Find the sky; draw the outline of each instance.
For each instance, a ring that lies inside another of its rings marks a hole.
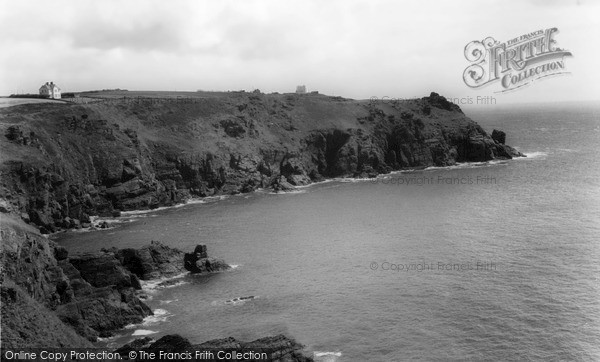
[[[248,0],[230,1],[216,0],[126,1],[0,0],[0,96],[16,93],[36,93],[43,83],[54,80],[64,92],[100,89],[159,90],[178,91],[259,89],[264,92],[294,92],[297,85],[306,85],[308,91],[359,99],[375,97],[408,98],[425,96],[434,91],[449,98],[493,97],[496,103],[545,102],[600,100],[600,0],[530,0],[522,1],[498,0],[438,1],[426,0],[406,1],[300,0]],[[513,92],[495,93],[502,88],[497,84],[471,90],[463,81],[463,72],[470,64],[464,56],[465,46],[472,41],[492,37],[501,42],[538,30],[554,27],[560,31],[553,37],[560,48],[570,51],[574,56],[565,58],[566,75],[545,78]]]

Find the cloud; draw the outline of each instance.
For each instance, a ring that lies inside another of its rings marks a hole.
[[[132,24],[108,22],[104,23],[94,23],[91,25],[81,25],[73,29],[71,37],[74,48],[89,48],[101,50],[109,50],[119,48],[134,51],[178,51],[182,45],[182,41],[181,36],[178,32],[175,24],[162,21],[151,21],[153,22],[136,23]]]
[[[462,49],[470,41],[490,36],[503,40],[539,29],[558,27],[561,32],[558,38],[560,46],[573,51],[576,58],[568,63],[574,77],[560,84],[571,90],[549,95],[556,99],[600,97],[600,77],[594,62],[600,54],[588,41],[599,36],[600,25],[589,0],[554,2],[548,5],[537,0],[529,0],[525,3],[498,0],[449,2],[439,1],[361,1],[343,0],[319,1],[301,0],[187,1],[135,0],[125,1],[103,0],[53,1],[31,0],[24,2],[0,2],[0,67],[0,94],[8,94],[16,88],[38,89],[40,82],[53,80],[71,90],[109,88],[185,90],[206,89],[223,90],[255,87],[272,91],[292,91],[296,85],[305,83],[309,88],[351,97],[367,98],[373,95],[409,97],[421,92],[443,89],[458,96],[469,91],[462,81],[462,72],[467,65]],[[538,86],[524,98],[548,99]]]

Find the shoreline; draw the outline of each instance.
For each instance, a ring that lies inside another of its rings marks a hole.
[[[491,167],[505,164],[513,160],[531,159],[547,155],[543,152],[534,151],[519,157],[515,157],[511,159],[497,159],[479,162],[457,162],[456,164],[448,166],[426,166],[415,168],[409,168],[401,170],[393,170],[387,173],[380,173],[373,177],[339,177],[327,178],[321,181],[316,181],[303,185],[293,186],[293,190],[281,191],[276,191],[272,188],[258,188],[252,191],[233,194],[214,195],[203,197],[190,197],[183,202],[168,206],[162,206],[151,209],[139,209],[135,210],[121,211],[119,217],[92,215],[90,216],[93,226],[88,228],[72,228],[60,230],[49,234],[42,234],[55,241],[61,235],[67,233],[84,233],[117,229],[120,226],[109,226],[112,224],[122,224],[135,221],[137,215],[145,215],[157,212],[193,205],[204,204],[222,201],[231,197],[236,197],[245,196],[263,193],[269,195],[285,195],[303,193],[303,190],[324,184],[338,182],[343,183],[366,182],[376,183],[384,179],[389,176],[422,172],[450,171],[455,170],[473,169],[481,167]],[[102,223],[106,223],[107,227],[101,227]]]

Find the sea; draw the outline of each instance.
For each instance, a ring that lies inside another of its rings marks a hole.
[[[316,361],[511,361],[600,361],[600,105],[596,103],[557,103],[537,105],[479,107],[464,111],[490,133],[494,128],[506,131],[508,143],[528,156],[524,158],[398,172],[371,179],[338,179],[303,187],[293,192],[276,194],[263,189],[250,194],[194,200],[186,205],[143,212],[130,212],[117,219],[107,219],[112,228],[101,231],[63,233],[54,238],[72,252],[99,250],[108,247],[140,247],[154,240],[191,252],[197,244],[207,244],[209,256],[220,258],[234,266],[232,270],[208,275],[182,275],[169,287],[160,287],[156,281],[143,283],[148,304],[156,313],[140,324],[128,326],[114,337],[101,341],[100,345],[119,346],[141,336],[159,337],[177,333],[195,343],[230,336],[246,342],[276,333],[294,337]]]

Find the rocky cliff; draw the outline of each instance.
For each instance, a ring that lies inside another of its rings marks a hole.
[[[87,105],[67,104],[30,104],[0,109],[0,168],[2,183],[0,189],[1,209],[17,215],[46,233],[68,228],[88,226],[92,215],[118,215],[120,211],[155,207],[183,202],[190,197],[240,193],[267,187],[282,190],[331,177],[366,177],[406,168],[453,165],[458,162],[479,161],[520,156],[518,152],[504,144],[505,134],[497,131],[490,136],[479,126],[463,114],[460,108],[435,93],[421,99],[398,102],[359,101],[321,95],[271,94],[232,92],[206,95],[202,93],[184,101],[176,98],[118,98],[113,93],[111,100]]]
[[[173,276],[187,271],[184,262],[185,252],[170,248],[158,242],[153,242],[140,249],[110,249],[99,252],[70,255],[67,250],[42,236],[35,229],[19,220],[4,216],[0,225],[2,272],[2,345],[7,348],[31,346],[56,346],[84,347],[98,338],[109,336],[115,331],[128,325],[142,322],[143,318],[153,313],[142,300],[141,281]],[[197,263],[212,261],[213,267],[209,270],[193,270],[202,273],[224,270],[230,267],[220,260],[208,257],[205,246],[199,245],[196,249],[204,250]]]
[[[206,245],[198,245],[192,253],[186,253],[155,241],[139,249],[110,249],[95,253],[72,255],[66,250],[39,234],[38,230],[11,216],[3,215],[0,225],[2,270],[0,291],[1,301],[1,350],[19,351],[31,348],[56,348],[61,347],[89,349],[94,347],[93,342],[100,336],[107,336],[131,323],[138,323],[153,312],[140,298],[140,280],[149,280],[178,275],[186,271],[202,273],[226,270],[230,267],[222,261],[208,256]],[[213,340],[194,345],[178,335],[167,335],[156,341],[149,338],[139,339],[116,350],[127,360],[130,356],[128,352],[144,350],[149,353],[190,353],[210,351],[224,353],[237,352],[265,353],[274,361],[288,362],[313,361],[302,353],[303,346],[284,335],[263,338],[250,342],[238,341],[231,337]],[[176,357],[155,360],[178,360]],[[218,357],[209,360],[224,360]]]
[[[496,129],[490,136],[457,107],[435,93],[421,99],[399,102],[369,102],[320,95],[270,94],[233,92],[195,95],[182,101],[176,98],[122,98],[117,94],[106,94],[107,100],[91,104],[30,104],[0,109],[0,207],[2,247],[2,345],[6,348],[52,346],[89,347],[92,341],[130,323],[136,323],[152,313],[139,297],[140,281],[179,273],[183,271],[206,272],[228,268],[223,262],[208,257],[202,245],[188,255],[155,243],[141,249],[106,250],[100,253],[74,255],[38,234],[88,226],[93,215],[117,215],[122,211],[171,205],[195,197],[246,192],[267,187],[282,190],[332,177],[370,177],[395,170],[522,156],[505,143],[506,135]],[[248,343],[231,340],[210,341],[211,345],[239,347],[275,346],[283,360],[305,360],[296,353],[298,346],[283,336]]]

